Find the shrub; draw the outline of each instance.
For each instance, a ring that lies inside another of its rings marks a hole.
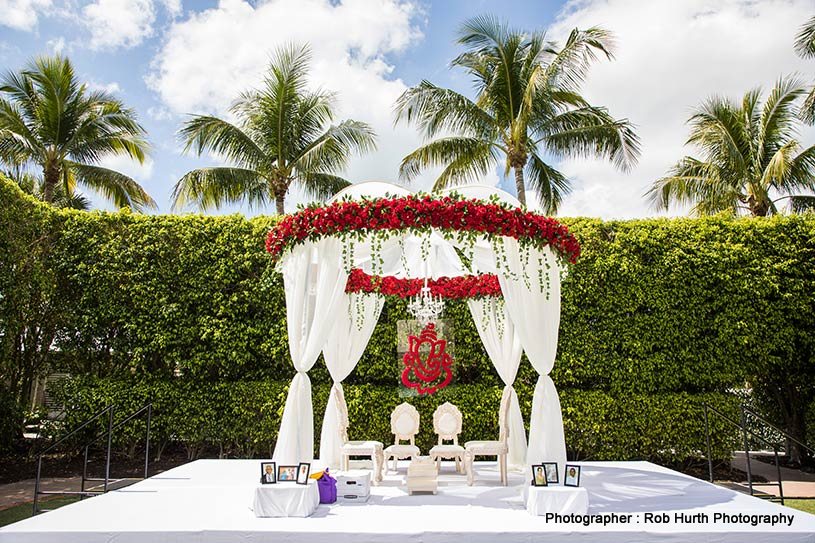
[[[176,440],[184,445],[191,459],[206,454],[242,457],[269,456],[273,450],[287,390],[287,383],[264,381],[198,384],[183,380],[148,382],[77,378],[66,384],[60,393],[70,407],[68,426],[75,426],[106,405],[116,404],[118,420],[152,399],[154,408],[152,439],[156,444]],[[642,459],[673,462],[704,455],[704,433],[700,432],[703,402],[708,402],[721,410],[735,414],[736,403],[731,396],[717,393],[699,394],[672,393],[615,397],[604,392],[567,389],[560,391],[567,443],[571,457],[596,460],[625,460]],[[436,438],[432,428],[432,413],[439,404],[449,400],[461,409],[464,419],[461,442],[498,435],[497,413],[502,391],[500,386],[473,384],[448,387],[429,397],[401,398],[399,388],[376,385],[348,385],[344,387],[349,410],[349,439],[375,439],[387,444],[392,441],[389,416],[394,407],[406,400],[420,410],[421,422],[417,443],[424,452],[434,445]],[[722,420],[711,419],[714,457],[718,459],[728,459],[737,435]],[[314,389],[315,441],[318,439],[330,386],[320,383]],[[140,423],[126,427],[116,435],[115,444],[126,451],[132,440],[144,439],[144,424]],[[524,417],[528,419],[532,398],[532,387],[518,389]]]

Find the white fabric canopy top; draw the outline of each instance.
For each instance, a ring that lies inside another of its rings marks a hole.
[[[422,235],[400,231],[385,239],[355,238],[353,251],[343,251],[343,240],[336,236],[304,241],[282,256],[279,264],[284,277],[289,343],[295,373],[288,394],[273,458],[279,463],[292,464],[313,459],[313,412],[310,381],[307,374],[322,350],[333,384],[327,405],[320,439],[320,459],[331,467],[339,467],[342,417],[346,410],[341,382],[351,373],[364,352],[383,307],[384,299],[377,294],[348,294],[344,291],[350,268],[359,268],[367,273],[408,278],[452,277],[475,273],[496,273],[504,299],[469,299],[468,304],[483,344],[510,396],[509,427],[509,465],[515,468],[544,461],[556,461],[562,471],[567,456],[558,394],[549,374],[554,364],[557,347],[560,306],[560,268],[552,249],[523,248],[515,238],[483,235],[465,247],[434,230]],[[528,446],[518,398],[513,386],[523,350],[540,375],[534,393]],[[403,188],[388,183],[372,182],[353,185],[340,192],[331,200],[405,196],[411,194]],[[469,186],[450,189],[466,198],[482,200],[493,198],[511,206],[519,206],[515,197],[491,187]],[[457,253],[457,249],[469,252],[471,262],[465,267]]]

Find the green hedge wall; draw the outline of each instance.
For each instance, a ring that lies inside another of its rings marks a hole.
[[[749,372],[769,358],[792,357],[795,343],[814,332],[815,296],[808,290],[815,279],[814,218],[785,217],[773,219],[687,219],[604,222],[598,220],[564,219],[583,244],[583,256],[564,281],[559,353],[553,376],[559,386],[620,392],[721,391],[742,383]],[[282,379],[292,376],[285,331],[285,309],[280,276],[272,270],[261,246],[273,218],[181,216],[144,216],[122,213],[60,211],[61,229],[53,250],[53,265],[65,282],[59,294],[67,312],[66,325],[57,342],[68,363],[99,376],[127,372],[170,375],[177,365],[189,378],[213,380]],[[395,321],[406,317],[404,303],[388,302],[370,344],[350,383],[397,384],[399,369],[395,346]],[[499,384],[464,303],[449,303],[445,315],[456,325],[456,383]],[[536,376],[530,364],[524,362],[518,379],[531,384]],[[314,382],[329,382],[328,374],[320,363],[312,375]],[[805,272],[794,278],[784,275],[790,270]]]
[[[815,215],[749,219],[714,218],[614,221],[563,219],[581,242],[583,255],[564,280],[559,352],[552,377],[563,394],[571,450],[608,458],[639,457],[661,449],[688,452],[686,441],[637,440],[645,425],[661,428],[666,420],[681,421],[688,434],[700,435],[698,402],[746,385],[758,387],[767,404],[778,406],[778,421],[804,438],[804,420],[815,391]],[[272,217],[178,215],[145,217],[125,211],[116,213],[51,210],[23,196],[17,188],[0,179],[0,251],[9,258],[0,260],[0,323],[16,323],[3,331],[2,378],[22,389],[12,356],[22,330],[38,330],[44,321],[55,331],[36,345],[51,367],[109,382],[150,382],[159,387],[202,386],[211,397],[189,412],[238,410],[233,417],[262,417],[263,439],[273,439],[276,428],[271,413],[282,410],[283,386],[293,374],[288,352],[282,283],[263,251],[264,235],[276,220]],[[347,381],[351,406],[362,406],[368,401],[396,402],[399,368],[395,345],[396,321],[407,317],[404,303],[388,302],[363,359]],[[449,302],[444,315],[454,323],[456,346],[454,389],[420,402],[434,404],[455,391],[498,391],[501,384],[484,351],[465,303]],[[269,444],[234,432],[248,432],[246,424],[225,422],[219,430],[208,426],[207,443],[217,438],[260,450]],[[224,399],[247,387],[272,403],[260,410],[257,403],[248,412]],[[525,402],[537,376],[528,361],[523,361],[516,384]],[[330,379],[321,361],[310,372],[318,405]],[[386,434],[385,422],[359,418],[358,435]],[[18,261],[37,268],[36,281]],[[469,411],[482,420],[488,414],[479,407]],[[462,392],[460,403],[475,402]],[[17,293],[31,293],[25,301]]]
[[[74,427],[107,405],[116,404],[122,417],[152,400],[154,407],[152,438],[159,448],[170,441],[181,441],[192,459],[202,454],[220,454],[245,457],[271,454],[283,407],[288,383],[271,381],[222,382],[202,384],[180,379],[147,382],[78,378],[64,383],[60,395],[69,407],[67,424]],[[705,447],[705,435],[699,432],[702,402],[706,402],[735,417],[737,401],[731,396],[718,393],[691,394],[681,393],[644,394],[616,397],[602,391],[564,389],[560,391],[567,444],[572,457],[597,460],[646,459],[672,463],[699,456]],[[481,439],[498,434],[497,412],[502,390],[493,385],[472,384],[447,387],[433,396],[408,399],[420,411],[421,421],[417,443],[424,452],[436,443],[432,429],[432,412],[439,404],[447,400],[459,406],[464,418],[462,440]],[[403,400],[395,387],[376,385],[351,385],[344,387],[349,409],[350,439],[375,439],[386,443],[393,442],[388,414]],[[713,440],[712,446],[715,458],[729,458],[736,438],[723,421],[712,419]],[[314,386],[315,451],[330,387],[327,383]],[[118,445],[126,450],[144,437],[144,421],[139,420],[126,425],[117,435]],[[524,418],[530,415],[533,388],[522,387],[518,390]]]

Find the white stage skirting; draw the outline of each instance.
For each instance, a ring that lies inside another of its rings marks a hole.
[[[251,506],[260,471],[259,460],[198,460],[133,485],[0,528],[0,543],[96,543],[279,542],[320,543],[397,542],[459,542],[475,543],[553,541],[608,542],[815,542],[815,516],[722,488],[646,462],[584,462],[580,482],[589,492],[589,515],[601,515],[587,525],[529,515],[521,498],[522,476],[510,473],[510,487],[499,486],[495,464],[475,463],[479,473],[475,486],[468,487],[464,476],[456,475],[449,462],[443,467],[438,495],[408,495],[402,485],[405,463],[398,474],[388,473],[382,486],[372,487],[368,503],[320,505],[310,518],[255,518]],[[742,515],[727,522],[715,515]],[[686,520],[677,522],[676,515],[684,515]],[[779,524],[767,523],[776,518]]]

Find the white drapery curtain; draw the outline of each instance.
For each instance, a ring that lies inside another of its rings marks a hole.
[[[339,468],[341,464],[341,451],[340,426],[342,418],[347,411],[343,389],[341,383],[354,369],[362,356],[376,325],[384,305],[384,298],[377,294],[344,294],[334,315],[334,323],[323,349],[324,360],[333,381],[324,416],[320,441],[320,462],[332,468]]]
[[[316,242],[308,241],[294,248],[281,263],[286,300],[287,327],[290,352],[294,366],[297,372],[290,384],[273,457],[278,464],[296,464],[302,461],[312,462],[314,434],[311,384],[307,374],[316,361],[332,329],[338,308],[343,298],[348,276],[341,263],[342,247],[341,241],[335,238],[324,238]]]
[[[566,450],[560,402],[556,388],[549,375],[554,365],[557,347],[560,312],[560,282],[559,265],[551,249],[547,247],[542,250],[530,249],[528,256],[522,254],[518,242],[510,238],[503,238],[504,270],[498,269],[498,276],[507,312],[514,325],[524,351],[539,375],[534,392],[526,464],[536,464],[544,461],[557,462],[561,481],[566,460]],[[539,277],[544,279],[543,289]]]
[[[485,349],[505,386],[503,394],[510,394],[510,402],[507,420],[508,434],[508,463],[511,469],[523,469],[526,464],[527,444],[524,424],[517,394],[513,386],[521,360],[522,348],[513,323],[508,317],[505,303],[494,298],[468,299],[468,306]]]

